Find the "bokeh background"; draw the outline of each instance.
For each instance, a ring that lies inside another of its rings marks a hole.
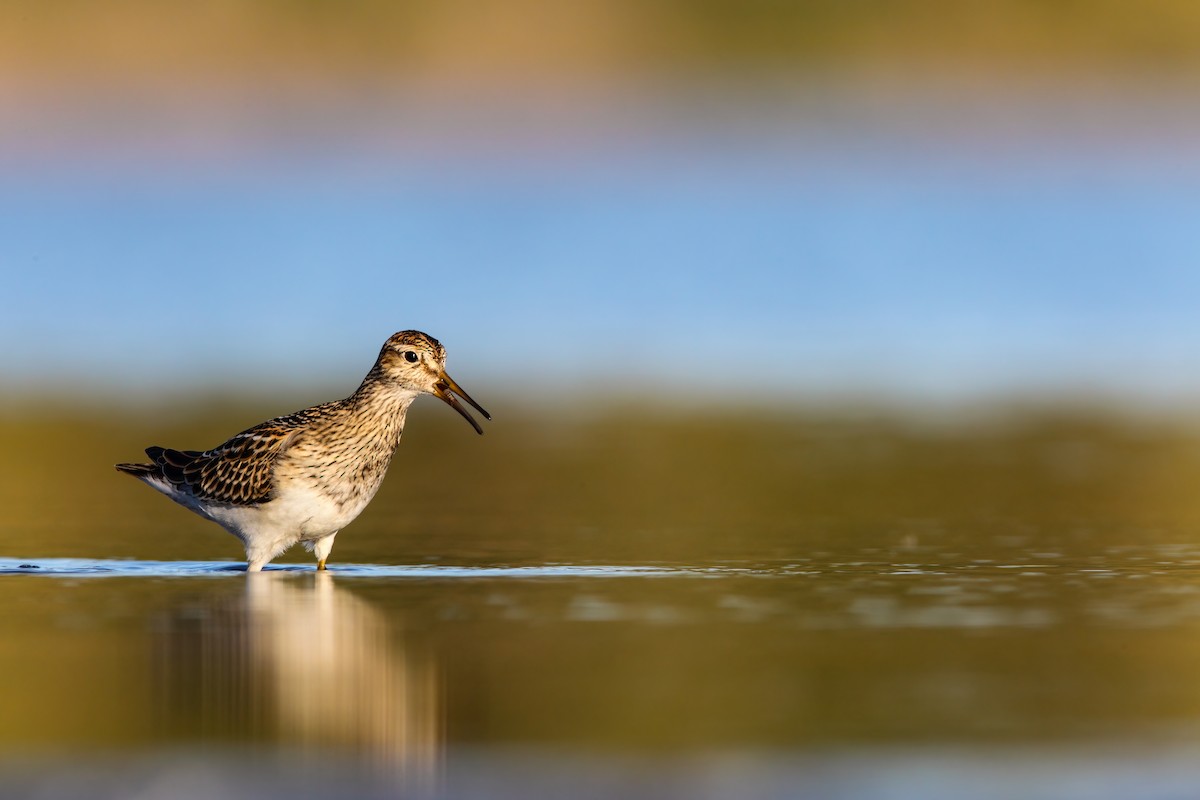
[[[29,780],[80,775],[80,751],[116,775],[122,758],[178,747],[186,776],[232,782],[261,773],[242,745],[340,747],[335,783],[382,741],[389,757],[463,748],[484,759],[475,796],[562,796],[513,788],[568,747],[599,760],[586,773],[600,781],[621,766],[649,798],[664,767],[696,797],[712,752],[733,753],[730,797],[824,778],[851,798],[865,768],[883,797],[1079,796],[1114,774],[1156,798],[1196,782],[1200,433],[1200,268],[1200,6],[1192,2],[855,0],[512,0],[508,2],[5,0],[0,16],[0,560],[27,574],[53,558],[159,561],[241,561],[235,540],[111,469],[151,444],[204,449],[263,419],[350,393],[394,330],[423,328],[448,346],[450,374],[495,415],[482,438],[436,400],[418,401],[393,468],[374,503],[339,539],[331,564],[504,569],[612,565],[680,570],[673,580],[624,576],[593,587],[574,579],[363,577],[278,573],[274,584],[169,575],[82,580],[7,576],[0,597],[0,772],[30,752],[52,754]],[[1021,769],[1006,755],[962,763],[955,748],[998,743],[1025,753]],[[742,750],[784,760],[765,774],[746,767]],[[489,761],[493,747],[533,747],[533,756]],[[849,755],[839,771],[806,770],[833,751]],[[563,767],[559,789],[591,785]],[[916,782],[893,792],[898,768]]]
[[[951,460],[980,459],[980,436],[1012,462],[1110,480],[1085,496],[1155,515],[1187,484],[1200,317],[1200,13],[1184,2],[7,3],[0,9],[0,407],[10,445],[3,451],[5,531],[23,553],[146,555],[143,534],[179,511],[145,496],[134,514],[113,504],[138,490],[109,471],[148,444],[205,448],[262,419],[349,393],[396,329],[420,327],[449,345],[451,373],[497,416],[479,442],[440,404],[419,405],[407,440],[411,489],[444,498],[437,513],[400,511],[376,520],[426,531],[448,510],[474,508],[478,519],[507,520],[524,556],[557,549],[561,525],[534,544],[522,513],[605,534],[578,557],[625,558],[663,541],[634,533],[744,516],[748,507],[777,509],[789,531],[800,490],[835,520],[860,502],[856,480],[876,468],[904,487],[930,463],[884,441],[961,447]],[[1160,459],[1118,479],[1100,468],[1109,436]],[[209,537],[162,537],[154,546],[201,556]],[[821,458],[846,459],[843,492],[824,484],[831,468]],[[927,480],[931,502],[963,494]]]
[[[0,9],[0,246],[7,302],[0,329],[5,396],[52,394],[127,402],[179,392],[344,389],[358,381],[382,340],[396,328],[424,328],[447,342],[460,380],[484,396],[618,395],[659,402],[788,403],[807,398],[914,404],[1051,395],[1150,405],[1185,404],[1197,395],[1196,338],[1200,113],[1195,102],[1200,14],[1186,1],[1139,4],[996,0],[987,3],[885,2],[383,2],[42,3],[13,0]]]

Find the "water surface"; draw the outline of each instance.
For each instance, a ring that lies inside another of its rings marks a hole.
[[[5,548],[0,561],[0,794],[18,797],[562,797],[1057,798],[1194,798],[1200,780],[1200,519],[1191,488],[1200,481],[1195,435],[1188,425],[1059,417],[934,426],[861,419],[692,417],[515,421],[480,442],[422,416],[372,507],[340,536],[327,573],[300,550],[249,576],[233,538],[110,469],[142,437],[202,446],[209,424],[57,418],[44,424],[32,413],[7,432],[22,460],[0,487]],[[33,446],[69,434],[76,460],[59,459],[62,448]]]
[[[1,690],[4,747],[57,775],[65,758],[116,797],[130,788],[130,775],[150,784],[184,773],[231,794],[243,773],[278,774],[279,783],[260,778],[266,797],[300,783],[323,797],[345,790],[462,796],[554,796],[581,775],[625,796],[691,796],[702,789],[723,796],[1011,797],[976,783],[1002,777],[1026,797],[1123,796],[1105,781],[1137,781],[1144,797],[1167,796],[1200,778],[1190,754],[1200,718],[1200,548],[1124,547],[1077,559],[1058,553],[1032,553],[1012,562],[950,563],[915,552],[863,553],[861,559],[748,565],[340,566],[322,575],[306,565],[285,565],[251,576],[238,563],[67,559],[0,560],[0,603],[7,633],[0,652],[9,679]],[[60,786],[36,768],[12,767],[13,785]],[[303,778],[315,757],[328,767],[324,784]]]

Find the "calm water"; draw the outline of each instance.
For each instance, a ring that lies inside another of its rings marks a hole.
[[[1089,554],[1016,550],[1013,559],[949,562],[945,552],[912,547],[739,565],[384,566],[343,564],[325,575],[295,564],[247,577],[235,563],[68,559],[0,559],[4,733],[11,796],[181,796],[238,796],[247,784],[266,796],[422,795],[464,797],[612,796],[675,797],[1184,797],[1200,783],[1200,547],[1126,546]]]
[[[111,469],[152,440],[193,447],[265,415],[257,408],[213,420],[191,413],[136,418],[27,412],[0,422],[8,446],[0,455],[0,796],[46,798],[382,797],[513,798],[825,798],[912,800],[975,798],[1194,798],[1200,791],[1200,534],[1200,434],[1185,422],[1039,414],[933,425],[852,416],[720,414],[507,418],[482,438],[423,406],[377,499],[339,538],[330,573],[317,574],[305,552],[291,553],[263,574],[245,575],[235,540]]]

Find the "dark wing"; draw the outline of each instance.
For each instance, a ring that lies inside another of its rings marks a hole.
[[[146,448],[146,452],[163,478],[178,489],[199,498],[239,505],[256,505],[270,500],[273,494],[274,468],[279,457],[295,441],[307,419],[299,413],[261,424],[236,435],[220,446],[206,451],[176,450],[159,447]]]

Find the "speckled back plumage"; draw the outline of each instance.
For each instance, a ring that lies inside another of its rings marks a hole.
[[[177,450],[155,446],[147,448],[145,452],[157,469],[156,473],[176,489],[197,498],[238,505],[254,505],[270,501],[273,495],[275,467],[280,457],[292,444],[300,434],[315,422],[333,413],[333,409],[346,401],[339,401],[306,409],[262,423],[238,434],[219,446],[203,451]]]

